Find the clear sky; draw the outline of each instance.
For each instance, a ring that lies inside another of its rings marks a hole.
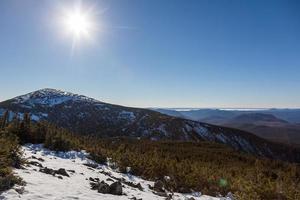
[[[84,7],[93,9],[93,20],[98,29],[92,34],[90,39],[80,39],[72,51],[72,37],[68,37],[61,26],[61,10],[71,8],[76,1],[34,0],[0,0],[0,100],[4,100],[12,97],[46,87],[59,89],[90,96],[103,101],[131,106],[146,107],[235,107],[253,108],[264,107],[300,107],[300,1],[250,0],[122,0],[83,1]]]

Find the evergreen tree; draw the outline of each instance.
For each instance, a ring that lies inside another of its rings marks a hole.
[[[8,125],[9,121],[9,111],[5,111],[0,121],[0,129],[3,129]]]
[[[27,113],[26,112],[23,116],[23,119],[21,123],[20,122],[19,132],[19,136],[21,143],[26,143],[31,141],[31,133],[30,126],[31,128],[30,115]]]

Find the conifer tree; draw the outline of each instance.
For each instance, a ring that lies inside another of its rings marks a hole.
[[[23,119],[21,123],[20,122],[19,132],[19,136],[21,143],[25,143],[29,142],[31,138],[29,137],[31,136],[30,131],[30,115],[27,113],[26,112],[23,116]]]
[[[9,111],[5,111],[1,119],[0,124],[0,128],[3,129],[8,125],[9,119]]]

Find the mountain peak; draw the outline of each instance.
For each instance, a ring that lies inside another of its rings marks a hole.
[[[49,88],[45,88],[30,93],[13,98],[13,103],[17,103],[15,104],[21,103],[30,106],[37,105],[35,104],[52,106],[63,103],[67,101],[73,101],[94,102],[98,102],[100,101],[85,96],[72,93],[56,89]]]

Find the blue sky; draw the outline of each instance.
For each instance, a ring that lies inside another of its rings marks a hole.
[[[100,28],[92,37],[93,41],[81,39],[71,54],[72,38],[63,34],[60,25],[60,7],[71,8],[75,1],[35,0],[1,0],[0,5],[0,101],[41,88],[50,87],[87,95],[107,102],[131,106],[144,107],[242,107],[247,108],[270,107],[300,107],[300,1],[252,0],[169,0],[115,0],[83,1],[84,6],[94,8],[94,21]]]

